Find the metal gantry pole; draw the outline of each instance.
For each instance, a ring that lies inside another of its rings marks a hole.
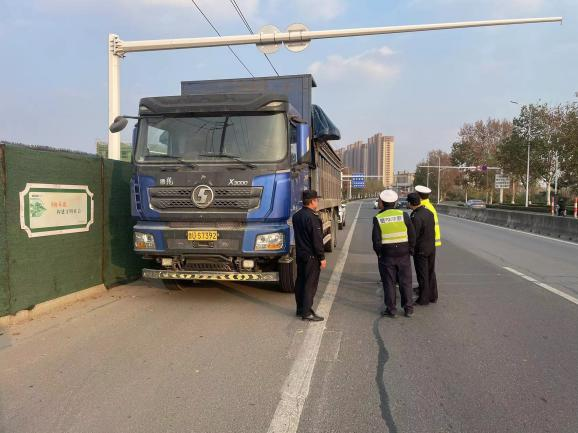
[[[109,96],[109,125],[112,124],[115,118],[120,115],[120,65],[121,57],[117,52],[117,44],[119,39],[117,35],[111,34],[109,36],[108,62]],[[113,133],[109,131],[108,138],[108,159],[120,160],[121,153],[120,150],[120,146],[121,138],[120,133]]]
[[[493,20],[414,25],[310,31],[302,24],[291,25],[286,32],[281,32],[271,26],[266,26],[259,34],[216,37],[129,41],[123,41],[115,34],[109,34],[109,125],[115,117],[120,114],[120,83],[119,78],[121,58],[127,53],[137,52],[239,45],[257,45],[263,52],[274,53],[282,43],[291,51],[297,52],[306,48],[311,40],[319,39],[390,34],[401,33],[494,26],[557,22],[562,22],[562,17]],[[109,133],[109,158],[120,159],[120,133]]]

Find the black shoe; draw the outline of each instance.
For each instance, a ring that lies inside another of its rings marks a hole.
[[[323,321],[324,319],[323,317],[315,315],[316,314],[310,314],[307,316],[302,316],[302,320],[306,321],[317,322]]]
[[[406,318],[411,318],[413,314],[413,309],[406,309],[404,314]]]
[[[300,317],[304,315],[303,314],[302,310],[298,310],[300,309],[296,310],[296,317]]]
[[[385,317],[396,318],[396,314],[395,313],[390,311],[387,308],[386,310],[382,311],[381,315]]]

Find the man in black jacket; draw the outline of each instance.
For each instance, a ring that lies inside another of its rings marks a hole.
[[[416,233],[416,243],[413,256],[416,274],[419,286],[417,304],[424,305],[437,301],[437,283],[435,271],[435,219],[433,214],[426,207],[421,204],[420,196],[416,193],[410,193],[408,196],[408,202],[410,207],[413,211],[411,217]]]
[[[315,190],[303,191],[303,208],[294,214],[292,219],[295,239],[297,266],[297,277],[295,285],[295,296],[297,307],[296,315],[307,321],[324,321],[323,317],[317,315],[312,308],[319,280],[320,270],[326,268],[326,263],[324,251],[322,222],[317,213],[319,196]]]
[[[372,241],[374,250],[378,257],[378,265],[384,291],[384,300],[386,308],[381,314],[392,318],[396,317],[396,292],[395,283],[398,282],[401,298],[401,303],[407,318],[413,314],[413,303],[411,261],[410,256],[413,252],[415,241],[415,232],[410,217],[404,212],[395,208],[395,203],[399,197],[394,190],[385,190],[380,193],[379,199],[380,211],[373,219]]]

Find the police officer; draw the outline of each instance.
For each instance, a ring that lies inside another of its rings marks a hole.
[[[418,289],[418,298],[415,303],[421,305],[428,305],[434,298],[431,288],[437,287],[435,271],[435,224],[434,215],[421,203],[421,199],[417,193],[410,193],[407,198],[409,206],[413,211],[411,214],[411,218],[416,234],[416,240],[413,257],[414,265],[419,286]]]
[[[420,197],[422,205],[431,212],[432,212],[434,216],[435,230],[435,246],[438,247],[442,245],[441,239],[441,235],[438,216],[436,209],[430,201],[429,197],[431,193],[431,189],[427,187],[422,185],[418,185],[415,189]],[[432,294],[430,301],[434,303],[437,302],[438,296],[437,280],[434,280],[434,284],[429,288]],[[435,272],[435,250],[431,259],[434,263],[434,267],[433,271]]]
[[[430,201],[429,197],[431,193],[431,189],[427,187],[422,185],[418,185],[415,189],[419,196],[421,200],[421,204],[430,211],[434,215],[435,227],[435,246],[438,247],[442,245],[441,240],[441,235],[438,216],[436,209]]]
[[[303,204],[302,209],[295,213],[292,218],[296,248],[297,270],[297,278],[295,284],[295,297],[297,306],[296,315],[307,321],[324,321],[323,317],[317,315],[312,307],[319,280],[320,270],[326,268],[326,263],[324,251],[322,223],[317,213],[319,196],[315,190],[308,190],[303,192],[302,200]]]
[[[412,280],[411,263],[410,256],[413,252],[415,241],[415,232],[409,216],[401,210],[395,208],[395,203],[399,197],[394,190],[383,190],[379,196],[379,205],[381,210],[373,219],[372,241],[374,250],[378,257],[378,265],[384,291],[384,300],[386,308],[381,315],[393,318],[397,316],[395,283],[398,282],[401,298],[401,302],[406,317],[410,317],[413,313]]]

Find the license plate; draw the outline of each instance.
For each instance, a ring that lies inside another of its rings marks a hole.
[[[218,232],[216,231],[208,231],[204,230],[206,231],[188,231],[187,233],[187,237],[189,241],[216,241],[218,238]]]

